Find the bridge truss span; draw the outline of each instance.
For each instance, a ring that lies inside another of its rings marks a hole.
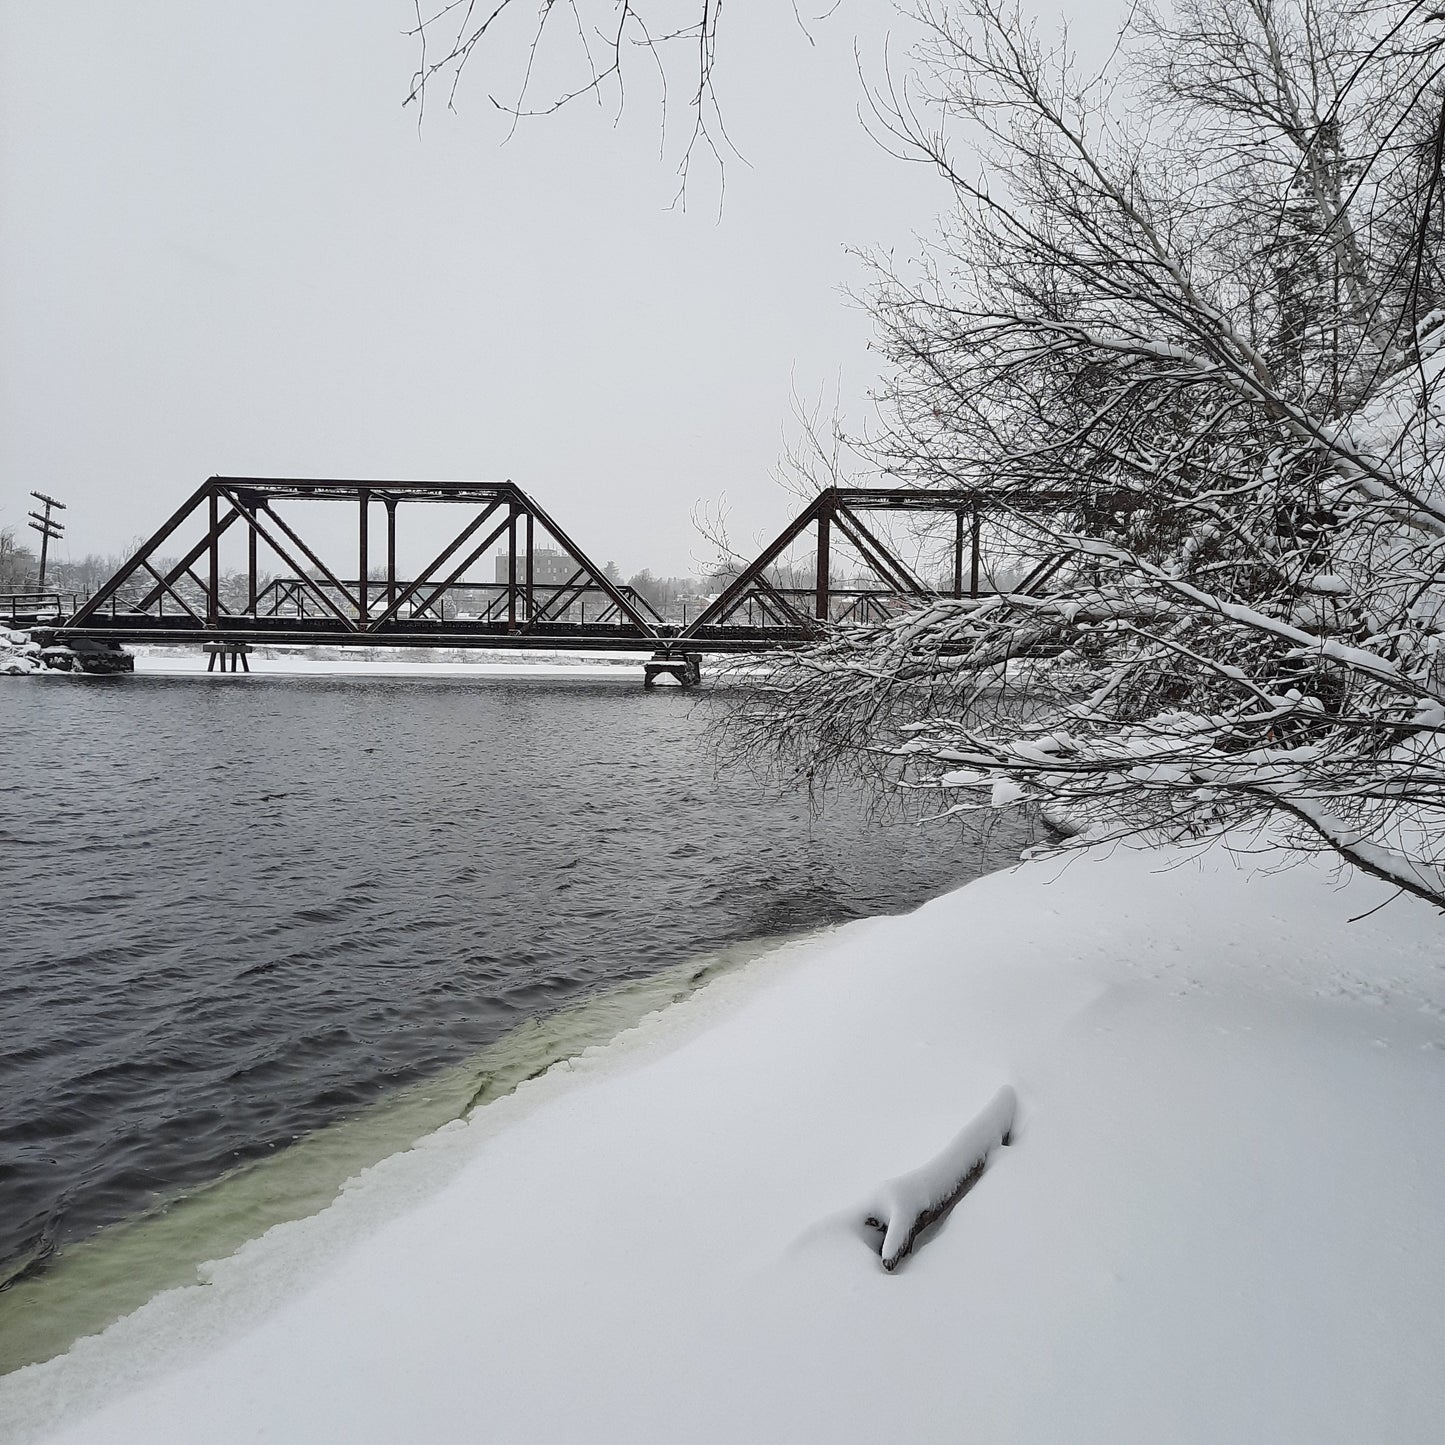
[[[71,619],[64,630],[128,640],[328,643],[334,645],[659,647],[668,632],[655,610],[636,592],[611,580],[537,502],[512,482],[373,481],[212,477],[199,487]],[[397,571],[399,513],[440,506],[452,513],[430,562],[407,578]],[[335,566],[335,525],[317,529],[315,502],[353,510],[354,563]],[[475,568],[496,548],[498,577],[476,576]],[[477,611],[459,605],[458,598],[477,602]]]
[[[879,620],[940,597],[978,598],[991,590],[981,557],[989,512],[1014,505],[982,489],[827,488],[814,495],[767,546],[734,573],[691,619],[665,620],[643,595],[599,569],[549,513],[514,483],[239,478],[215,476],[203,483],[88,601],[55,629],[58,638],[201,643],[209,648],[266,644],[648,651],[663,660],[807,645],[836,625]],[[919,514],[934,560],[944,555],[944,575],[929,578],[907,561],[877,514]],[[398,571],[399,518],[425,510],[431,523],[404,531],[408,554],[431,557],[423,567]],[[1044,555],[1009,591],[1036,591],[1046,586],[1063,559]],[[1033,499],[1047,511],[1052,498]],[[494,574],[477,573],[490,560]]]
[[[983,489],[845,488],[823,489],[738,573],[725,589],[680,635],[693,646],[706,649],[724,643],[739,630],[736,620],[741,613],[747,620],[741,630],[746,633],[760,613],[775,636],[799,643],[819,638],[830,624],[880,621],[903,607],[918,606],[941,596],[978,598],[993,592],[983,573],[982,544],[984,518],[1000,499]],[[869,513],[906,513],[945,518],[951,523],[951,582],[929,583],[901,556],[897,548],[864,518]],[[812,536],[812,586],[781,587],[768,575],[787,551]],[[833,554],[840,539],[874,578],[872,585],[838,585],[833,578]],[[1029,593],[1043,587],[1062,565],[1062,556],[1045,556],[1010,590]],[[1053,505],[1054,498],[1044,498],[1041,505]]]

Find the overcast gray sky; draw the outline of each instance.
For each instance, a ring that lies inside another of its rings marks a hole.
[[[416,57],[406,0],[253,0],[241,6],[166,0],[48,5],[0,0],[0,356],[0,524],[22,524],[32,486],[68,501],[69,553],[117,549],[150,530],[207,474],[513,479],[538,496],[598,561],[684,573],[703,552],[689,521],[695,503],[727,497],[737,542],[775,533],[792,505],[771,480],[794,386],[807,395],[837,384],[855,420],[877,372],[868,320],[839,295],[860,273],[848,245],[908,247],[945,198],[936,179],[884,156],[859,125],[854,49],[879,73],[886,34],[904,48],[902,24],[887,4],[847,0],[806,39],[786,3],[729,6],[723,17],[717,87],[743,161],[732,161],[720,220],[715,174],[696,170],[686,212],[671,208],[676,156],[658,159],[656,98],[637,80],[620,127],[588,104],[524,126],[507,145],[481,73],[463,78],[455,116],[433,98],[423,130],[402,102]]]

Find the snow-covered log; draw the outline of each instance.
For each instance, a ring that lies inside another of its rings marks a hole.
[[[1009,1144],[1017,1107],[1015,1089],[1005,1084],[982,1111],[939,1154],[919,1168],[885,1183],[866,1207],[865,1225],[885,1232],[879,1250],[884,1269],[891,1273],[912,1251],[919,1236],[929,1226],[944,1217],[981,1176],[995,1147]]]

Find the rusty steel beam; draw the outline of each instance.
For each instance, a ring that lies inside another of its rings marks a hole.
[[[183,575],[189,579],[201,592],[203,596],[207,593],[206,583],[198,576],[192,568],[187,568]],[[218,589],[214,600],[217,616],[226,615],[233,615],[227,607],[220,601]]]
[[[736,605],[751,588],[754,582],[801,533],[816,520],[824,504],[822,494],[790,522],[783,530],[724,590],[680,635],[684,638],[693,637],[702,626],[715,625],[718,619],[729,615]]]
[[[368,619],[368,572],[369,568],[368,555],[369,538],[368,525],[370,494],[369,489],[362,489],[359,496],[358,553],[358,619],[364,627]]]
[[[452,502],[487,501],[518,489],[509,481],[441,481],[386,479],[274,478],[220,476],[210,479],[224,486],[252,491],[271,500],[286,498],[325,501],[356,500],[363,489],[378,495],[390,495],[399,500]]]
[[[853,510],[953,511],[960,506],[970,509],[995,507],[1018,511],[1062,509],[1078,506],[1080,499],[1076,492],[1057,489],[1026,492],[980,486],[973,488],[928,489],[916,488],[831,488],[840,503]],[[1146,503],[1147,499],[1138,490],[1118,489],[1095,498],[1095,503],[1113,510],[1127,510]]]
[[[517,494],[520,500],[546,532],[566,554],[587,570],[598,587],[609,596],[631,623],[639,628],[645,636],[658,636],[653,627],[603,572],[599,570],[544,509],[518,490]]]
[[[248,607],[249,615],[256,616],[258,609],[258,565],[257,534],[253,528],[247,528],[247,545]],[[233,509],[232,516],[237,515]]]
[[[375,632],[392,620],[414,593],[424,586],[434,582],[437,569],[444,565],[486,522],[501,505],[501,499],[494,499],[453,538],[421,573],[392,600],[380,616],[369,625],[368,631]],[[389,590],[395,590],[394,561],[394,548],[389,564]]]
[[[819,513],[817,524],[817,545],[815,555],[815,616],[817,620],[827,621],[829,612],[830,528],[831,510],[825,510]]]
[[[635,607],[645,610],[657,624],[665,624],[665,620],[647,598],[631,586],[624,586],[619,589]]]
[[[901,583],[903,590],[911,592],[921,598],[928,598],[935,595],[889,547],[879,540],[851,509],[840,503],[836,508],[837,520],[845,532],[854,531],[858,536],[849,536],[857,547],[861,537],[874,551],[877,559],[868,559],[884,579]],[[880,570],[879,561],[885,564],[887,570]],[[859,547],[867,557],[866,549]],[[888,574],[890,570],[893,574],[891,580]]]
[[[540,622],[551,621],[555,609],[557,616],[566,611],[583,593],[588,585],[584,582],[579,584],[578,579],[584,577],[586,569],[579,567],[564,583],[560,584],[540,610],[536,620]],[[558,602],[567,593],[565,602]]]
[[[220,615],[219,589],[220,585],[219,550],[219,495],[217,489],[212,488],[207,497],[209,523],[208,532],[208,566],[206,594],[207,620],[212,627],[218,624]]]
[[[384,500],[387,516],[387,578],[386,605],[388,609],[394,608],[396,603],[396,512],[397,502],[394,497],[386,496]]]
[[[248,503],[242,502],[239,493],[230,493],[230,499],[247,523],[258,533],[260,537],[293,571],[300,586],[308,591],[350,631],[357,630],[351,618],[331,600],[324,590],[308,575],[300,564],[269,532],[260,520],[259,511],[252,511]],[[268,516],[279,523],[281,519],[268,511]],[[307,547],[308,556],[312,555]]]
[[[779,618],[780,625],[798,627],[806,631],[817,629],[816,620],[809,617],[806,612],[793,606],[778,588],[774,587],[765,576],[761,575],[755,580],[754,586],[759,603],[770,602],[781,614]]]
[[[413,616],[416,610],[426,613],[448,588],[455,584],[464,571],[469,567],[489,548],[493,545],[500,535],[509,526],[509,519],[504,519],[487,536],[483,541],[474,548],[443,582],[439,584],[421,604],[419,609],[414,608]]]
[[[1067,554],[1060,553],[1044,559],[1012,590],[1019,595],[1032,595],[1062,567],[1067,560]]]
[[[517,618],[517,541],[516,524],[518,512],[515,502],[509,504],[507,525],[508,543],[508,575],[507,594],[508,604],[507,613],[508,631],[515,631]]]
[[[81,608],[71,620],[71,625],[84,621],[96,615],[141,565],[143,560],[149,558],[204,499],[212,482],[207,481],[200,486],[162,525]]]
[[[534,595],[534,514],[529,510],[526,514],[525,539],[526,556],[525,571],[525,616],[529,622],[535,618]]]
[[[895,568],[896,561],[888,551],[875,542],[854,516],[840,509],[836,517],[839,528],[859,553],[861,557],[890,592],[901,594],[918,594],[919,590],[904,573]]]
[[[303,539],[270,504],[269,499],[260,503],[266,514],[322,575],[329,582],[341,593],[345,601],[359,614],[359,599],[342,586],[332,572]]]
[[[212,540],[209,533],[195,544],[189,552],[171,568],[167,575],[169,581],[173,582],[195,565],[206,552]],[[143,611],[154,604],[161,591],[160,587],[153,587],[136,605],[137,610]],[[233,509],[225,515],[220,524],[220,531],[223,535],[235,521],[239,520],[239,514]]]
[[[192,608],[182,595],[153,567],[148,558],[141,560],[140,564],[180,605],[184,611],[203,627],[207,625],[206,620]]]

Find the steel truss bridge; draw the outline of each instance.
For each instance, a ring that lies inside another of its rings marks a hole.
[[[819,493],[721,592],[684,623],[665,621],[636,590],[613,582],[535,500],[513,483],[211,478],[201,485],[92,597],[55,627],[57,641],[80,637],[117,643],[147,641],[218,646],[266,644],[648,651],[663,659],[806,645],[836,621],[877,620],[939,596],[980,596],[980,528],[992,500],[986,492],[829,488]],[[952,515],[952,589],[929,586],[864,519],[882,511]],[[408,579],[397,574],[398,512],[407,507],[440,505],[455,510],[457,525],[430,563]],[[322,560],[319,538],[305,536],[299,504],[318,502],[348,508],[355,518],[355,567],[343,576]],[[811,534],[814,544],[811,585],[783,587],[768,578],[781,557]],[[865,586],[835,586],[830,578],[830,555],[840,538],[877,578]],[[1062,562],[1046,558],[1015,591],[1039,589]],[[566,579],[541,580],[538,562],[556,563],[554,547],[566,560]],[[474,576],[472,571],[495,547],[503,548],[492,579]],[[262,547],[289,574],[269,579],[261,569]],[[384,515],[384,548],[374,555],[373,523],[378,507]],[[223,571],[223,539],[228,556],[244,543],[244,566]]]

